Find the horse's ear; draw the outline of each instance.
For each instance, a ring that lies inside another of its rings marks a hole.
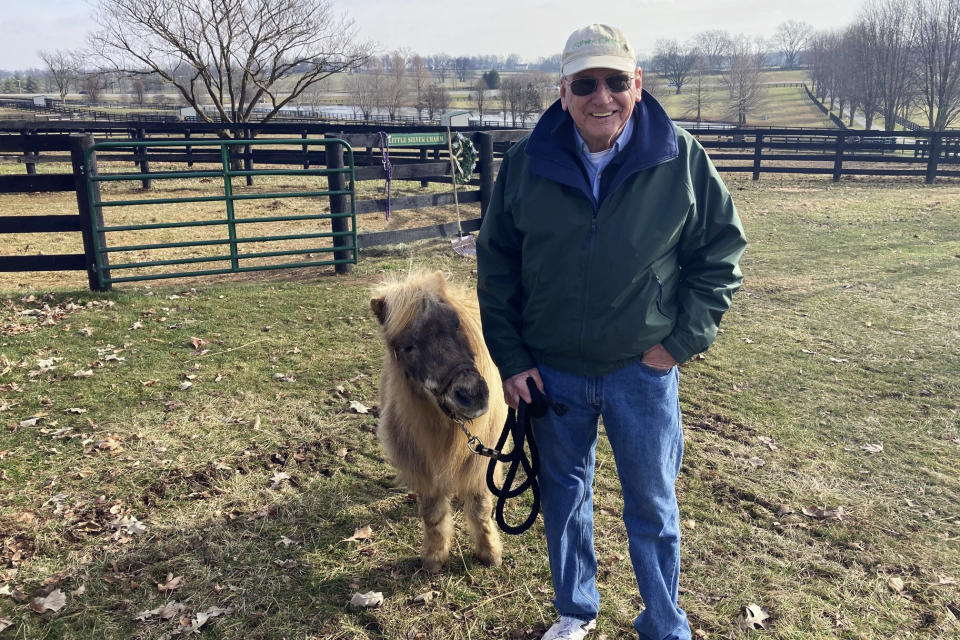
[[[379,297],[377,298],[371,298],[370,303],[371,309],[381,325],[385,323],[386,318],[387,308],[385,297]]]
[[[446,286],[447,282],[445,276],[443,272],[438,270],[433,273],[433,276],[439,286],[441,292],[446,290]]]

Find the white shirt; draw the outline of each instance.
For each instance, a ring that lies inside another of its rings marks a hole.
[[[632,116],[626,123],[621,133],[610,148],[599,152],[590,152],[588,146],[575,126],[574,130],[577,148],[589,175],[591,187],[595,200],[599,201],[599,193],[600,177],[603,171],[620,151],[627,146],[632,137],[634,129]]]

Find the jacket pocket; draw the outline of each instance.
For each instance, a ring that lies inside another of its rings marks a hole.
[[[672,320],[676,317],[676,292],[679,279],[679,273],[675,255],[671,253],[655,262],[651,267],[658,288],[656,302],[656,308],[661,315]]]

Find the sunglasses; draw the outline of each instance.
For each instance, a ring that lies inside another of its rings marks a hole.
[[[583,77],[569,81],[569,87],[574,96],[583,97],[591,95],[598,88],[598,79],[591,77]],[[628,91],[632,85],[632,78],[627,75],[616,75],[604,78],[604,82],[612,93],[622,93]]]

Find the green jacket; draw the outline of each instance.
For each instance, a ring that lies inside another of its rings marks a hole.
[[[672,123],[655,99],[645,92],[634,110],[634,136],[601,175],[599,203],[595,200],[575,148],[573,119],[556,103],[547,110],[530,136],[512,147],[504,157],[477,241],[478,291],[485,341],[504,379],[541,364],[580,375],[604,375],[642,356],[645,350],[661,342],[679,363],[708,348],[715,338],[720,321],[742,279],[737,262],[747,242],[731,197],[701,145],[690,135]]]

